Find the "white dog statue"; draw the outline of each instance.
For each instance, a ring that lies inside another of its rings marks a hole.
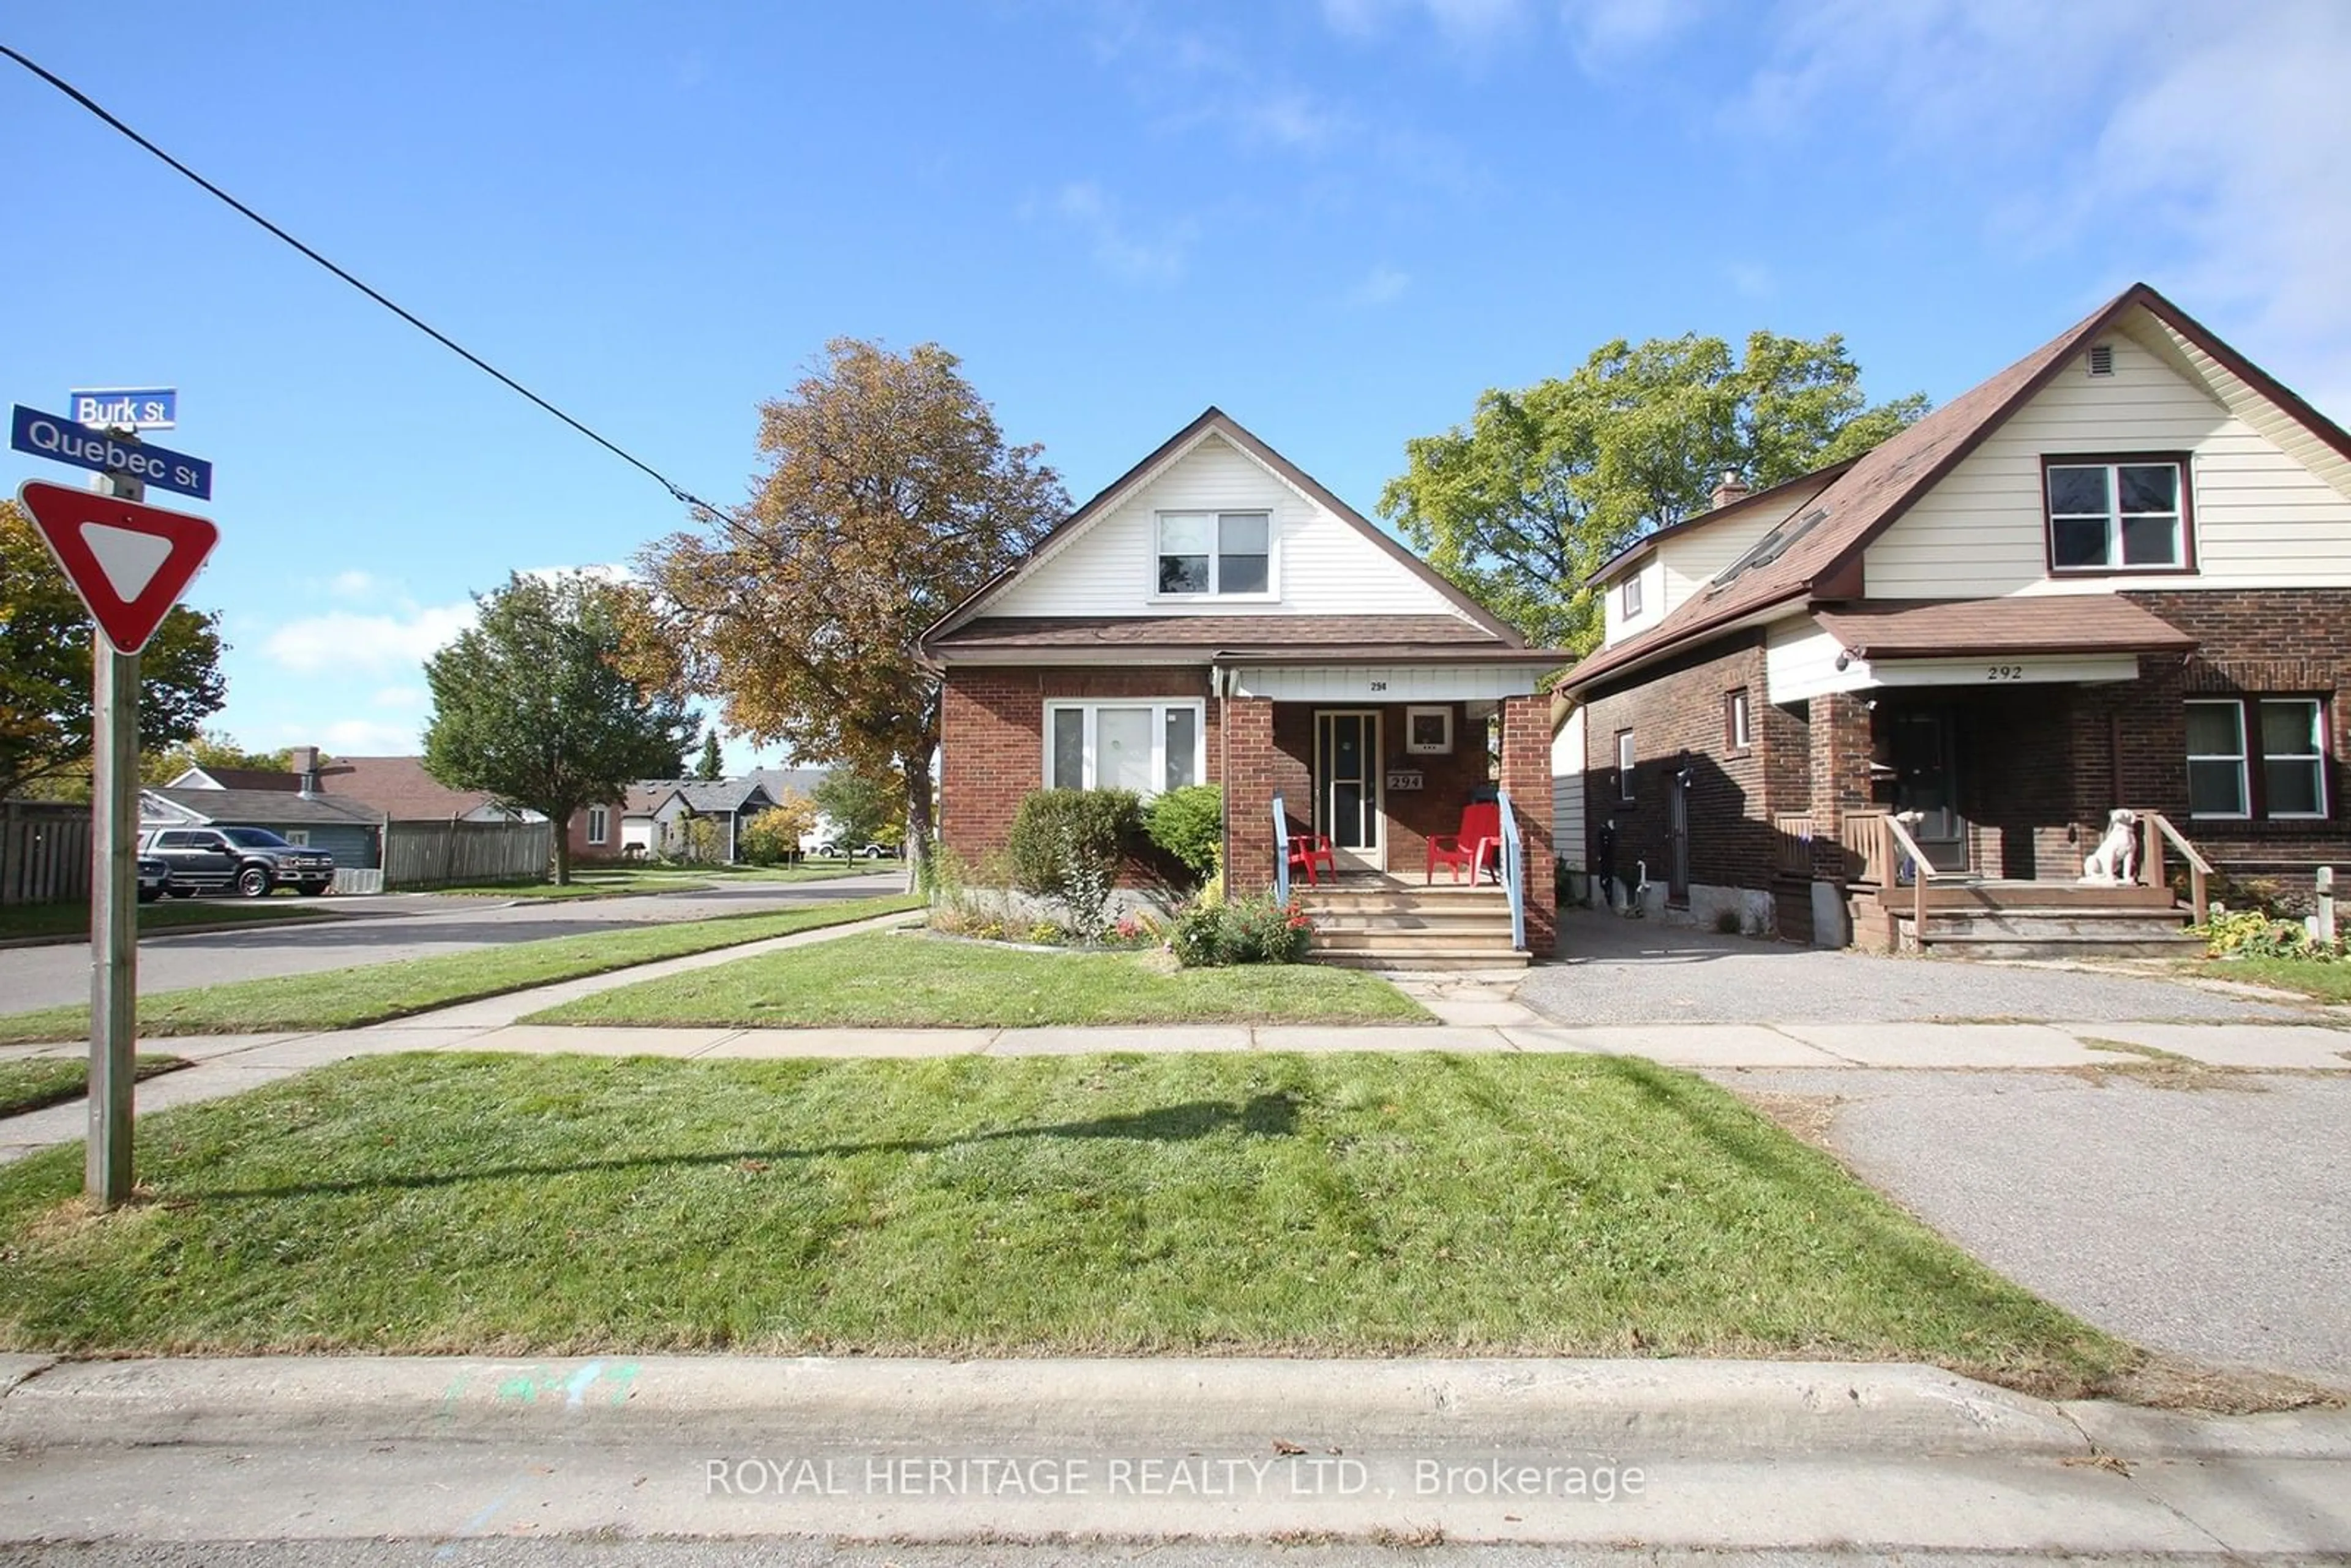
[[[2110,812],[2107,831],[2092,853],[2085,859],[2083,882],[2108,885],[2136,883],[2138,858],[2137,812],[2118,807]]]

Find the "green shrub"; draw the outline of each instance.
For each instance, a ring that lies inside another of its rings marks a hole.
[[[1170,790],[1154,799],[1145,814],[1145,830],[1151,841],[1182,863],[1203,882],[1216,873],[1221,858],[1223,815],[1222,790],[1217,785],[1198,784]]]
[[[1050,920],[1040,920],[1031,924],[1026,931],[1025,938],[1028,943],[1038,946],[1061,946],[1065,944],[1069,935],[1061,925]]]
[[[1312,930],[1311,922],[1296,903],[1280,904],[1270,895],[1259,896],[1225,904],[1196,904],[1183,914],[1171,933],[1170,946],[1180,964],[1189,967],[1264,963],[1284,964],[1300,962],[1307,952]]]
[[[1140,803],[1132,791],[1113,789],[1086,790],[1055,789],[1032,791],[1022,799],[1008,834],[1007,848],[1015,886],[1034,895],[1059,897],[1062,892],[1071,854],[1117,863],[1139,831]]]

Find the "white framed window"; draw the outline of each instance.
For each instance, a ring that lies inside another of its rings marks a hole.
[[[2053,573],[2186,570],[2192,569],[2191,514],[2184,458],[2150,455],[2100,459],[2047,458],[2044,471],[2049,567]]]
[[[310,842],[309,831],[302,829],[287,829],[282,835],[289,846],[307,847]]]
[[[1148,699],[1143,700],[1048,701],[1044,714],[1044,781],[1047,787],[1065,789],[1126,789],[1146,797],[1199,782],[1205,778],[1205,702],[1197,699]]]
[[[1745,751],[1752,747],[1751,719],[1749,695],[1743,688],[1725,694],[1725,727],[1727,748],[1732,751]]]
[[[1618,794],[1620,802],[1630,803],[1635,800],[1635,749],[1634,731],[1627,729],[1616,732],[1616,764],[1618,778]]]
[[[1270,597],[1273,591],[1273,529],[1270,513],[1258,512],[1170,512],[1158,514],[1155,593],[1164,597]]]
[[[2207,818],[2245,818],[2252,812],[2241,703],[2231,701],[2191,701],[2186,704],[2188,768],[2191,816]]]
[[[2321,820],[2329,817],[2325,702],[2322,698],[2295,696],[2189,700],[2186,705],[2190,811],[2195,817],[2225,819]]]
[[[2325,772],[2326,753],[2324,704],[2314,698],[2263,699],[2258,703],[2262,765],[2260,802],[2263,816],[2273,819],[2325,819],[2328,814]]]
[[[1454,747],[1452,706],[1409,706],[1405,711],[1405,751],[1409,754],[1437,755],[1451,753]]]
[[[586,843],[599,847],[606,843],[609,836],[609,809],[604,806],[590,806],[587,811]]]
[[[1637,570],[1623,580],[1620,586],[1620,617],[1629,622],[1641,614],[1643,607],[1642,578]]]

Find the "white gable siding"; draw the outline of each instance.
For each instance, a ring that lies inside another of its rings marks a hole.
[[[2077,357],[1865,551],[1865,591],[1873,599],[1949,599],[2026,593],[2110,592],[2124,588],[2351,586],[2351,500],[2219,402],[2204,384],[2182,372],[2176,354],[2158,354],[2130,335],[2113,333],[2114,375],[2091,378]],[[2179,450],[2190,452],[2198,572],[2192,575],[2051,578],[2046,570],[2041,459],[2043,455]]]
[[[987,607],[987,614],[1007,616],[1105,616],[1187,614],[1461,614],[1446,597],[1360,533],[1213,432],[1033,568]],[[1277,557],[1272,569],[1276,599],[1156,598],[1156,516],[1163,511],[1266,510],[1273,517]]]
[[[1776,507],[1763,507],[1706,525],[1682,530],[1660,539],[1659,549],[1666,611],[1670,612],[1707,588],[1715,577],[1753,546],[1770,528],[1782,520],[1784,513]]]
[[[1654,550],[1644,559],[1636,573],[1623,573],[1605,587],[1604,598],[1604,647],[1654,628],[1665,615],[1663,604],[1666,591],[1663,567],[1658,556]],[[1623,612],[1623,582],[1635,575],[1640,581],[1641,608],[1638,614],[1627,618]]]

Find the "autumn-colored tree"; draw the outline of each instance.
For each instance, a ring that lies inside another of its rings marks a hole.
[[[752,816],[740,829],[738,849],[739,857],[751,864],[768,865],[781,863],[799,852],[803,840],[814,831],[819,819],[818,807],[806,796],[787,788],[776,797],[773,806]]]
[[[0,799],[39,786],[86,797],[91,743],[93,624],[26,515],[11,501],[0,499]],[[140,656],[139,727],[142,744],[159,747],[194,739],[204,718],[223,707],[227,689],[218,665],[224,648],[215,617],[181,606],[172,608]]]
[[[1859,371],[1836,334],[1811,341],[1757,331],[1747,340],[1743,361],[1722,339],[1698,336],[1603,344],[1573,373],[1518,391],[1489,390],[1479,398],[1469,426],[1407,442],[1407,471],[1384,487],[1379,508],[1438,570],[1541,644],[1585,651],[1600,640],[1598,608],[1583,583],[1593,571],[1628,543],[1700,511],[1726,472],[1758,490],[1864,453],[1921,415],[1928,405],[1920,395],[1869,406],[1859,386]]]
[[[225,730],[206,729],[193,739],[170,746],[142,749],[141,763],[141,783],[148,788],[162,787],[192,768],[286,772],[291,770],[291,747],[265,752],[248,750]],[[330,759],[322,750],[317,759],[322,765]]]
[[[916,658],[915,639],[926,626],[1022,554],[1069,506],[1059,479],[1034,446],[1007,446],[992,413],[947,350],[927,343],[900,355],[870,342],[840,339],[789,396],[763,404],[758,444],[769,462],[746,507],[652,546],[642,559],[648,590],[638,600],[654,629],[649,661],[681,689],[718,699],[729,731],[788,747],[796,758],[904,781],[912,874],[918,875],[932,821],[932,756],[939,738],[939,682]]]

